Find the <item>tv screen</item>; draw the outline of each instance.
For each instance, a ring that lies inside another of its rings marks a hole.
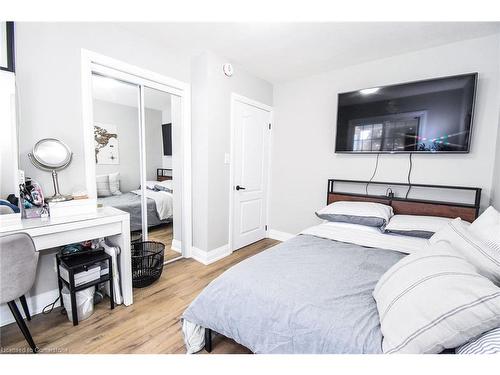
[[[336,142],[335,152],[340,153],[462,153],[469,153],[477,73],[473,73],[381,87],[376,87],[338,94]]]
[[[169,123],[167,124],[163,124],[162,127],[163,153],[164,156],[172,156],[172,125],[173,124]]]

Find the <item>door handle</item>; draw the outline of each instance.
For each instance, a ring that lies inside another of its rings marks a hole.
[[[238,185],[237,184],[235,188],[238,192],[240,190],[244,190],[247,188],[242,187]]]

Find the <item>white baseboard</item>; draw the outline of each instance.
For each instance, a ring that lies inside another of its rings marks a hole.
[[[195,247],[192,247],[191,257],[202,264],[207,265],[215,262],[231,254],[229,243],[220,247],[207,252],[207,251],[202,250]],[[267,233],[267,237],[270,238],[281,241],[285,241],[295,236],[296,235],[289,233],[270,229]],[[174,245],[172,243],[172,248]]]
[[[285,241],[295,236],[295,235],[290,233],[279,231],[273,229],[269,229],[267,233],[267,237],[273,239],[281,241]]]
[[[209,251],[205,251],[192,246],[191,257],[197,261],[205,265],[208,265],[217,261],[231,254],[231,250],[230,252],[229,243],[218,248]]]
[[[182,249],[181,245],[181,241],[173,239],[172,241],[171,248],[174,251],[181,253],[181,249]]]
[[[54,302],[59,295],[58,289],[54,289],[37,295],[32,297],[33,296],[26,295],[26,298],[30,314],[33,316],[42,312],[43,308],[48,305]],[[15,322],[15,320],[7,304],[2,304],[0,307],[0,326],[2,326]],[[20,303],[17,299],[16,303],[22,315],[25,316]],[[54,307],[60,306],[60,301],[58,301]]]

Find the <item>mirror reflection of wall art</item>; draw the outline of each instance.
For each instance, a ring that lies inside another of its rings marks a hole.
[[[96,164],[119,164],[119,150],[118,143],[117,126],[110,124],[99,124],[95,123],[94,128],[95,152]]]

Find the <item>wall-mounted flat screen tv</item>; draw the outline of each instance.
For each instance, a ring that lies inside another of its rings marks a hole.
[[[335,152],[340,153],[468,153],[470,147],[474,105],[477,77],[477,73],[460,75],[387,86],[370,88],[339,94],[338,99],[336,142]]]

